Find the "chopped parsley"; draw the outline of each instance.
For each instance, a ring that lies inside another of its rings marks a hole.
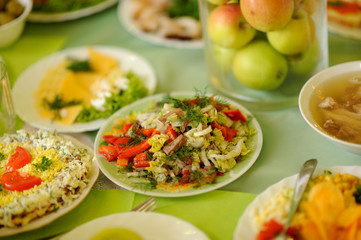
[[[51,166],[52,162],[50,159],[44,156],[43,156],[41,160],[41,163],[39,164],[37,163],[33,164],[37,170],[41,170],[44,171],[46,170]]]
[[[88,72],[92,71],[92,68],[90,67],[89,60],[76,60],[72,59],[71,61],[72,61],[71,65],[70,65],[66,68],[74,72]]]
[[[361,186],[358,186],[355,193],[352,195],[354,196],[357,203],[360,204],[361,204]]]
[[[3,191],[3,187],[1,183],[0,184],[0,192]]]
[[[199,20],[199,14],[198,5],[198,1],[196,0],[173,0],[171,1],[171,5],[167,10],[167,11],[170,17],[173,18],[185,16],[188,16],[193,18],[197,20]]]
[[[177,151],[168,156],[167,154],[167,158],[171,159],[172,160],[181,159],[185,160],[183,159],[189,158],[189,159],[193,157],[194,148],[188,146],[184,146]]]
[[[0,161],[5,159],[5,155],[4,154],[0,152]]]
[[[81,104],[81,100],[77,100],[75,99],[68,101],[64,100],[61,94],[56,94],[53,100],[49,100],[45,98],[43,100],[43,106],[48,109],[54,111],[54,113],[53,120],[57,119],[61,119],[61,115],[60,112],[63,108],[72,106]]]

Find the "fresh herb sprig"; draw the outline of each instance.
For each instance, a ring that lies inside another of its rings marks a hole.
[[[48,109],[55,112],[54,113],[53,120],[60,119],[61,119],[61,117],[60,110],[66,107],[68,107],[80,104],[83,101],[75,99],[68,101],[64,100],[61,94],[56,94],[53,100],[49,100],[45,98],[43,100],[43,106]]]
[[[92,71],[92,69],[90,65],[89,60],[77,60],[71,59],[71,64],[66,68],[74,72],[88,72]]]
[[[0,152],[0,161],[5,159],[5,155],[4,154]]]
[[[52,165],[52,161],[48,158],[45,156],[43,156],[41,160],[41,163],[40,164],[38,163],[33,164],[37,170],[45,171],[46,170]]]

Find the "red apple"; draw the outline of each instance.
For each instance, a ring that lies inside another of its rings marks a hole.
[[[212,42],[220,46],[228,48],[239,48],[245,45],[252,40],[256,33],[256,30],[246,23],[241,12],[238,4],[229,4],[225,5],[221,5],[212,10],[208,18],[207,32]]]
[[[277,30],[282,28],[288,23],[292,16],[294,9],[294,0],[241,0],[240,3],[241,10],[247,22],[257,30],[265,32]]]

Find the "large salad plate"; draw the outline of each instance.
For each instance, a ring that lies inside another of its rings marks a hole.
[[[251,151],[230,171],[221,176],[217,176],[214,183],[205,185],[200,188],[192,188],[176,192],[153,188],[151,189],[145,188],[144,186],[135,184],[119,172],[115,162],[109,162],[98,152],[98,148],[102,145],[104,141],[102,137],[104,134],[111,130],[114,123],[117,119],[126,117],[133,112],[138,112],[146,110],[149,105],[161,101],[167,94],[157,94],[137,101],[123,108],[112,115],[100,129],[97,134],[94,145],[96,159],[101,170],[109,179],[119,186],[125,189],[146,195],[164,197],[179,197],[195,195],[211,191],[222,187],[234,181],[246,172],[254,163],[258,157],[262,148],[263,138],[261,129],[259,123],[247,109],[237,103],[223,97],[216,96],[216,98],[231,105],[234,108],[238,109],[243,113],[247,115],[250,120],[248,124],[256,131],[248,143],[248,147]],[[170,94],[170,96],[178,99],[193,98],[196,94],[193,92],[175,92]]]
[[[176,48],[195,49],[203,48],[203,39],[189,40],[185,40],[169,39],[150,33],[145,32],[140,29],[136,23],[133,18],[134,10],[135,6],[133,0],[122,0],[118,6],[118,17],[120,21],[128,32],[139,38],[157,45],[159,45]]]
[[[31,12],[27,19],[28,21],[33,22],[40,22],[45,23],[56,22],[60,22],[78,19],[84,17],[100,12],[114,5],[119,1],[117,0],[106,0],[98,4],[81,9],[74,11],[65,12],[57,13],[34,12]]]
[[[254,209],[259,209],[276,194],[280,191],[282,187],[294,188],[297,177],[297,174],[284,178],[284,179],[272,185],[263,192],[256,197],[253,201],[246,209],[238,221],[237,225],[234,232],[234,240],[251,240],[255,239],[258,233],[254,220],[253,213]],[[314,177],[324,174],[325,171],[329,171],[332,173],[340,173],[342,174],[347,173],[355,176],[361,179],[361,166],[334,166],[332,167],[315,169]]]
[[[206,234],[190,223],[176,217],[164,214],[151,212],[127,212],[125,213],[118,213],[95,219],[78,227],[70,232],[61,237],[61,240],[82,239],[86,240],[91,238],[98,233],[111,228],[120,228],[132,231],[140,236],[144,240],[168,239],[177,240],[207,240],[209,239]]]
[[[87,47],[78,47],[61,51],[46,57],[33,64],[22,73],[14,84],[12,92],[13,96],[15,110],[18,116],[24,121],[35,127],[48,130],[56,130],[59,132],[81,132],[99,129],[105,121],[105,119],[99,119],[85,123],[76,123],[69,125],[60,124],[44,118],[40,116],[35,107],[35,99],[33,95],[47,70],[51,67],[55,66],[67,58],[84,59],[88,59]],[[115,47],[97,46],[91,46],[94,50],[112,57],[118,61],[120,67],[125,73],[131,71],[135,74],[140,77],[150,94],[154,93],[156,86],[156,79],[154,71],[150,64],[142,57],[128,50]]]
[[[4,228],[0,229],[0,237],[8,236],[37,229],[42,227],[48,224],[64,215],[72,210],[76,207],[86,198],[97,179],[99,174],[99,169],[94,159],[92,165],[91,171],[89,175],[88,184],[83,190],[79,196],[79,197],[74,200],[71,204],[60,208],[56,211],[49,214],[43,216],[37,219],[32,221],[24,226],[13,228]],[[66,139],[70,140],[74,144],[79,147],[87,149],[91,153],[93,154],[93,149],[83,143],[72,137],[67,135],[61,135]]]

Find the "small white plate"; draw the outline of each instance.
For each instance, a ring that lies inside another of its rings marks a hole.
[[[42,227],[48,224],[69,212],[81,203],[86,197],[90,191],[97,179],[99,174],[99,169],[94,159],[92,163],[92,168],[89,177],[88,185],[84,188],[79,197],[73,201],[70,205],[61,207],[55,212],[48,214],[33,221],[26,225],[21,227],[11,228],[0,228],[0,237],[8,236],[37,229]],[[62,135],[63,137],[72,141],[75,145],[86,149],[93,154],[93,149],[72,137],[67,135]]]
[[[38,85],[49,68],[55,66],[67,58],[72,57],[76,59],[84,59],[88,58],[87,47],[79,47],[64,50],[46,57],[33,64],[22,73],[14,84],[12,92],[15,110],[18,116],[24,121],[35,127],[48,130],[56,130],[59,132],[81,132],[99,129],[105,121],[105,119],[100,119],[85,123],[77,123],[70,125],[65,125],[53,122],[40,116],[34,106],[35,100],[32,94],[37,90]],[[112,57],[116,59],[119,63],[120,68],[125,72],[132,71],[138,76],[140,77],[144,84],[148,89],[150,95],[154,93],[156,86],[156,78],[152,67],[144,58],[128,50],[114,47],[96,46],[89,46],[97,51]]]
[[[203,48],[203,39],[191,40],[185,40],[169,39],[161,37],[151,33],[147,33],[141,30],[136,23],[133,18],[134,9],[135,5],[132,0],[122,0],[118,6],[118,17],[120,21],[127,30],[132,34],[142,39],[158,45],[177,48],[181,48],[196,49]]]
[[[282,186],[294,188],[297,177],[297,173],[295,175],[285,178],[278,182],[272,185],[254,199],[252,203],[247,207],[243,214],[238,221],[236,228],[234,232],[233,240],[254,240],[258,234],[257,229],[254,222],[253,209],[259,209],[271,198],[281,190]],[[325,169],[334,173],[347,173],[355,176],[361,178],[361,166],[336,166],[332,167],[315,169],[314,177],[324,174]]]
[[[104,10],[114,5],[119,1],[117,0],[107,0],[105,1],[100,3],[96,5],[74,11],[58,13],[41,13],[31,12],[27,19],[28,21],[33,22],[41,22],[45,23],[56,22],[60,22],[72,20],[88,16]]]
[[[61,237],[61,240],[68,240],[79,239],[86,240],[91,239],[97,233],[110,228],[124,228],[133,231],[139,235],[142,239],[147,240],[172,239],[173,240],[209,240],[207,235],[190,223],[170,215],[151,212],[127,212],[125,213],[119,213],[110,215],[93,220],[80,226]]]
[[[236,164],[233,169],[222,176],[217,176],[214,183],[205,185],[200,188],[192,188],[177,192],[171,192],[161,189],[147,189],[139,184],[132,183],[119,173],[115,162],[108,162],[98,151],[98,149],[104,141],[102,137],[106,131],[110,131],[115,119],[127,117],[131,112],[143,111],[152,103],[159,102],[164,98],[165,94],[158,94],[137,101],[123,108],[112,115],[100,129],[97,134],[94,145],[96,159],[101,170],[112,182],[128,190],[147,195],[163,197],[180,197],[196,195],[214,190],[222,187],[234,181],[242,175],[252,166],[259,156],[262,146],[263,140],[262,131],[258,122],[246,108],[235,102],[220,96],[215,96],[221,101],[226,102],[246,115],[251,119],[248,125],[256,130],[256,134],[253,135],[248,143],[248,146],[251,152],[244,156],[242,161]],[[169,96],[180,99],[191,98],[195,96],[195,92],[172,92]]]

